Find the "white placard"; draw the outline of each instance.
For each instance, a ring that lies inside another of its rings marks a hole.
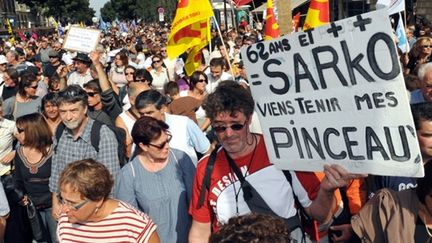
[[[258,112],[270,160],[279,168],[303,171],[322,171],[324,164],[335,163],[342,165],[351,172],[418,177],[423,176],[423,165],[411,114],[408,99],[386,9],[346,19],[305,32],[301,32],[242,48],[242,54],[256,104],[255,110]]]
[[[76,51],[85,53],[89,53],[95,49],[99,41],[101,30],[83,28],[77,27],[71,27],[68,32],[64,43],[63,48],[67,50]]]

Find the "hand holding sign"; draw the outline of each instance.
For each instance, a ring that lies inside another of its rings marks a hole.
[[[343,187],[349,185],[352,179],[355,179],[367,177],[367,174],[355,174],[349,173],[341,166],[337,164],[334,164],[330,165],[324,165],[324,172],[326,176],[324,178],[321,182],[321,188],[325,191],[332,193],[338,188]]]

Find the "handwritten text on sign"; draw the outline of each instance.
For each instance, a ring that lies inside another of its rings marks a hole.
[[[81,52],[85,53],[89,53],[95,49],[99,41],[100,35],[100,30],[91,29],[75,27],[71,27],[68,32],[65,41],[63,48],[69,50]]]
[[[368,13],[336,22],[326,26],[260,43],[242,49],[242,55],[245,62],[252,90],[271,161],[280,168],[307,171],[321,171],[324,163],[340,163],[351,172],[418,177],[423,175],[421,158],[404,83],[387,13],[383,10]]]

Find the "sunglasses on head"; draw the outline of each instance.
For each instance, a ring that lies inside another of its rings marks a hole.
[[[150,143],[148,145],[156,148],[159,149],[159,150],[164,148],[166,144],[167,144],[171,141],[172,137],[172,135],[171,134],[167,134],[167,138],[166,141],[165,141],[158,145]]]
[[[247,120],[243,123],[245,124],[235,123],[229,126],[212,126],[214,131],[217,133],[221,133],[226,131],[226,129],[230,128],[234,131],[238,131],[243,129],[246,125],[248,121]]]
[[[99,93],[95,92],[86,92],[88,96],[93,97],[97,94]]]

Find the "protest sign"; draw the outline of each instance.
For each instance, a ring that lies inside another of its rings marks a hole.
[[[303,171],[322,171],[324,164],[336,163],[344,166],[349,172],[418,177],[423,176],[423,166],[407,95],[389,20],[386,10],[379,10],[338,21],[325,26],[256,44],[242,49],[242,55],[247,71],[252,93],[256,103],[255,109],[259,116],[270,160],[279,168]]]
[[[64,49],[78,52],[89,53],[95,49],[99,41],[101,31],[94,29],[89,29],[77,27],[71,27],[68,32],[63,46]]]

